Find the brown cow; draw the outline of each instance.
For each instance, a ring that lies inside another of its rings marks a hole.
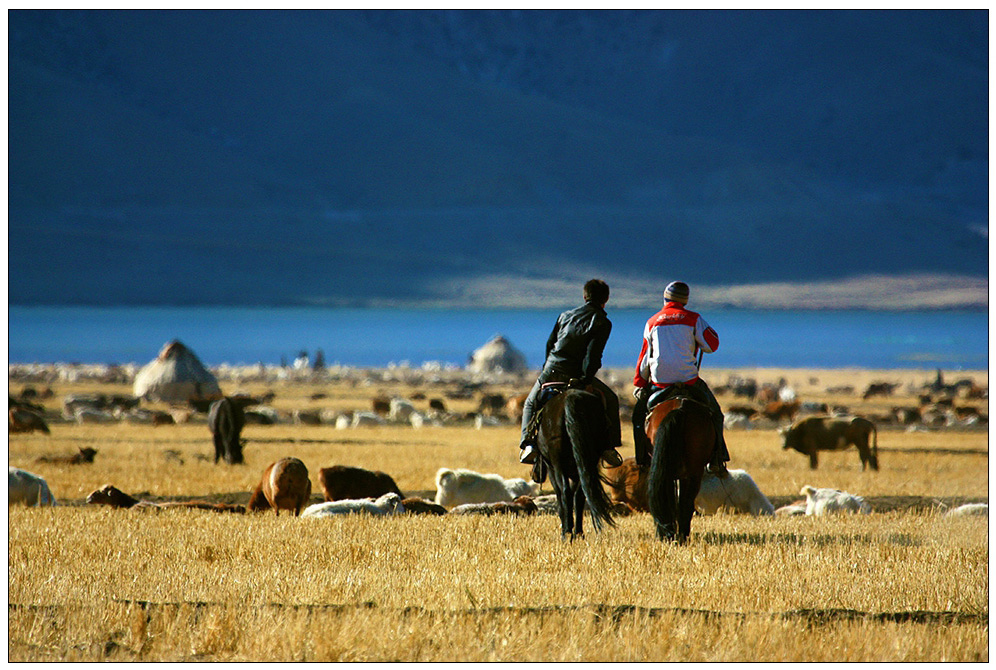
[[[635,458],[626,458],[620,466],[606,468],[605,472],[608,494],[613,503],[626,505],[635,511],[650,512],[647,497],[647,479],[649,472],[649,468],[640,468],[637,464]]]
[[[36,461],[57,464],[69,464],[69,465],[93,463],[97,450],[90,447],[79,448],[78,453],[71,456],[48,456],[44,455],[37,458]]]
[[[247,506],[247,512],[262,511],[273,508],[278,517],[280,509],[293,510],[295,516],[299,516],[304,506],[310,501],[311,485],[307,468],[298,458],[284,458],[269,465],[264,471],[260,482],[253,493]]]
[[[521,423],[524,409],[524,403],[529,394],[527,393],[512,397],[507,400],[505,410],[514,423]]]
[[[319,469],[319,483],[326,501],[350,499],[377,498],[384,494],[392,492],[404,497],[392,478],[384,472],[366,470],[362,468],[338,465],[326,468]]]
[[[869,464],[876,472],[879,468],[877,457],[877,431],[874,423],[863,417],[838,418],[822,417],[809,417],[786,429],[780,431],[783,438],[783,449],[793,449],[809,456],[811,469],[816,469],[818,464],[818,450],[842,450],[853,444],[858,450],[863,471]]]
[[[117,508],[140,510],[187,509],[200,509],[217,512],[243,513],[247,510],[244,506],[202,501],[177,501],[155,502],[141,500],[126,494],[112,485],[108,484],[88,494],[86,499],[88,504],[102,504]]]

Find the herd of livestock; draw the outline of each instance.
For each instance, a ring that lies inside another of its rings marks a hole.
[[[539,496],[539,485],[520,479],[506,479],[498,475],[443,468],[437,472],[435,500],[404,496],[389,474],[340,465],[317,470],[317,484],[325,502],[312,504],[311,474],[305,464],[294,457],[269,464],[246,505],[222,504],[203,501],[171,502],[141,501],[109,485],[90,493],[86,502],[130,509],[196,508],[229,513],[248,513],[282,509],[305,518],[360,513],[375,515],[418,514],[557,514],[554,496]],[[920,401],[916,408],[895,408],[889,416],[863,417],[844,416],[846,408],[800,402],[787,384],[763,385],[734,376],[714,390],[723,399],[728,429],[744,428],[761,421],[782,421],[783,447],[808,455],[812,469],[817,467],[817,451],[856,447],[864,467],[878,468],[876,423],[928,426],[984,424],[988,418],[969,404],[958,405],[957,400],[985,397],[986,391],[969,382],[944,385],[939,372],[935,383],[913,390]],[[336,413],[335,419],[298,411],[286,418],[266,406],[267,399],[235,396],[217,401],[208,408],[185,408],[186,417],[196,410],[208,410],[208,422],[215,445],[215,461],[242,462],[240,431],[246,422],[271,423],[289,419],[298,423],[333,423],[340,428],[360,426],[367,420],[377,423],[404,422],[416,427],[448,415],[441,398],[429,403],[436,415],[422,415],[404,398],[375,399],[372,412]],[[756,515],[822,515],[840,512],[870,513],[870,506],[858,496],[833,489],[802,488],[798,502],[775,509],[745,470],[730,470],[730,476],[721,480],[707,473],[695,503],[697,513],[707,515],[723,510]],[[61,420],[74,422],[131,420],[156,424],[177,422],[180,413],[144,409],[133,396],[77,395],[65,397]],[[647,511],[645,471],[629,458],[619,467],[605,469],[605,484],[617,515]],[[52,391],[25,387],[20,397],[9,397],[9,432],[49,431],[44,408],[36,403]],[[42,477],[9,466],[9,504],[56,505],[56,501]],[[500,421],[515,421],[522,399],[485,394],[473,418],[478,428]],[[88,447],[71,456],[40,457],[75,465],[93,462],[96,450]],[[872,384],[863,397],[892,395],[896,385]],[[948,514],[988,514],[988,505],[978,504],[949,510]],[[843,394],[855,389],[835,389]]]

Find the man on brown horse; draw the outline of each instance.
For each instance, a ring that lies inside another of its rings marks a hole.
[[[680,382],[699,392],[712,411],[716,428],[717,445],[708,470],[723,478],[728,474],[725,463],[730,457],[723,436],[723,413],[711,390],[700,377],[696,357],[699,351],[711,353],[718,349],[719,339],[717,334],[698,313],[686,309],[690,290],[684,282],[671,282],[664,292],[665,305],[663,309],[649,319],[644,330],[643,343],[634,378],[636,404],[632,417],[637,463],[649,466],[652,447],[644,431],[648,400],[654,391],[668,388]]]
[[[609,286],[601,279],[591,279],[584,285],[583,294],[585,304],[560,315],[547,341],[544,367],[523,405],[520,463],[534,464],[538,452],[529,435],[530,424],[536,411],[536,402],[543,384],[551,382],[568,382],[578,380],[581,387],[592,386],[602,396],[608,421],[607,445],[601,457],[608,465],[619,466],[623,460],[616,450],[622,444],[618,397],[608,386],[594,376],[601,367],[602,354],[611,331],[611,324],[604,309],[609,297]]]

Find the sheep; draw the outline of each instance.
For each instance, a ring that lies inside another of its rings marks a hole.
[[[370,412],[355,412],[352,417],[351,427],[355,428],[363,426],[376,426],[383,425],[387,422],[380,415]]]
[[[401,497],[402,493],[392,478],[384,472],[367,470],[362,468],[339,465],[320,469],[318,475],[320,487],[324,495],[324,501],[331,501],[349,499],[376,498],[386,493],[393,492]]]
[[[446,508],[425,499],[416,497],[409,497],[401,501],[406,514],[413,515],[445,515],[448,513]]]
[[[247,511],[262,511],[273,508],[278,517],[280,509],[293,510],[295,516],[299,516],[302,509],[311,497],[311,484],[307,468],[298,458],[284,458],[269,465],[264,471],[260,482],[253,493],[247,506]]]
[[[241,505],[218,503],[212,503],[204,501],[177,501],[155,502],[141,500],[127,494],[112,485],[108,484],[88,494],[86,500],[88,504],[98,504],[107,505],[111,507],[145,511],[150,510],[177,509],[199,509],[217,512],[245,513],[246,508]]]
[[[781,507],[775,510],[774,514],[777,516],[802,516],[806,515],[806,506],[805,501],[799,501],[799,502]]]
[[[747,472],[743,470],[731,469],[727,478],[720,479],[709,473],[704,474],[699,492],[695,499],[695,507],[700,515],[713,515],[721,508],[757,516],[769,516],[774,514],[775,509]]]
[[[370,499],[354,500],[338,500],[310,505],[301,514],[302,518],[314,518],[363,513],[380,516],[404,514],[405,510],[400,496],[396,493],[387,493],[374,500]]]
[[[463,469],[453,470],[441,467],[436,474],[436,491],[435,504],[452,507],[467,503],[510,502],[520,495],[536,496],[539,491],[539,484],[528,482],[520,478],[506,479],[497,474],[483,474]]]
[[[56,506],[56,501],[50,490],[46,481],[40,476],[21,469],[9,466],[8,471],[8,505],[19,504],[24,504],[28,506]]]
[[[834,489],[825,488],[817,489],[808,485],[803,487],[799,494],[806,495],[806,516],[822,516],[840,512],[869,514],[871,510],[870,506],[861,497]]]
[[[520,496],[510,502],[482,503],[470,503],[457,506],[450,511],[451,514],[466,515],[484,515],[489,516],[497,514],[526,515],[535,514],[538,510],[537,506],[529,496]]]
[[[389,401],[389,408],[388,417],[391,422],[404,423],[408,423],[412,414],[416,411],[414,405],[410,402],[404,399],[395,397]]]
[[[944,513],[944,517],[988,516],[988,503],[969,503],[948,510]]]
[[[537,496],[532,499],[537,508],[537,512],[543,514],[558,515],[559,513],[557,499],[555,494],[549,494],[547,495]]]

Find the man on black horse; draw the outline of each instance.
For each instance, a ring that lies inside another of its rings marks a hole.
[[[601,458],[609,465],[616,466],[623,462],[616,448],[622,445],[618,397],[608,386],[594,376],[601,367],[602,354],[611,331],[611,324],[604,309],[609,297],[609,286],[601,279],[591,279],[584,285],[583,294],[585,304],[560,315],[547,341],[544,367],[524,403],[523,409],[520,463],[534,464],[538,453],[529,430],[530,424],[536,412],[536,404],[542,385],[549,382],[568,382],[576,378],[583,389],[591,385],[602,396],[608,420],[608,442]]]
[[[712,411],[716,428],[717,444],[708,470],[720,477],[728,475],[725,463],[730,458],[723,435],[723,415],[719,405],[710,389],[700,377],[696,357],[699,351],[711,353],[718,349],[719,339],[717,334],[698,313],[686,309],[690,290],[684,282],[671,282],[664,292],[665,305],[663,309],[649,319],[644,330],[643,342],[634,380],[636,403],[632,417],[637,464],[649,465],[652,447],[644,429],[648,400],[655,391],[668,388],[679,382],[689,386],[704,399]]]

